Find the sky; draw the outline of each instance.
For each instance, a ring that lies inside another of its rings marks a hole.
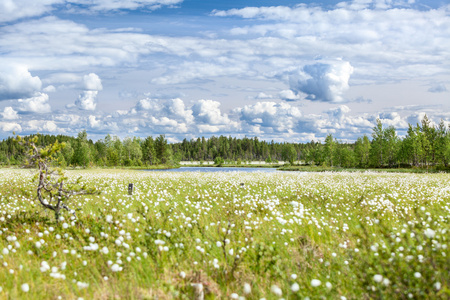
[[[450,0],[378,0],[322,1],[220,0],[0,0],[0,138],[11,136],[13,131],[22,136],[33,133],[75,135],[84,129],[93,140],[103,139],[108,133],[121,138],[164,134],[170,142],[206,136],[258,137],[265,140],[296,142],[323,141],[328,134],[344,142],[352,142],[365,134],[370,135],[378,117],[385,126],[395,126],[399,136],[404,135],[410,123],[414,125],[426,115],[436,124],[442,120],[450,125]]]

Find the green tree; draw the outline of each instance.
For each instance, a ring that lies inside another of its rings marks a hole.
[[[74,149],[72,160],[72,163],[75,165],[86,167],[88,166],[91,160],[90,157],[90,151],[87,139],[87,135],[86,130],[82,130],[84,131],[79,132],[73,147]]]
[[[295,162],[298,158],[298,154],[294,146],[294,145],[286,143],[283,148],[282,153],[282,160],[289,162],[293,166]]]
[[[166,140],[164,135],[161,135],[155,139],[155,149],[157,160],[162,164],[170,164],[172,161],[172,152]]]
[[[337,142],[335,140],[332,135],[333,134],[328,134],[325,139],[325,143],[324,152],[325,159],[328,166],[333,166],[333,159],[335,155],[336,147]]]
[[[144,141],[141,146],[142,148],[142,154],[144,162],[149,164],[152,165],[157,163],[157,160],[155,146],[155,142],[152,136],[148,136]]]
[[[360,167],[364,167],[362,168],[368,167],[369,163],[369,158],[370,150],[371,146],[369,138],[365,135],[362,138],[360,137],[356,140],[355,145],[355,151],[354,149],[356,164]]]

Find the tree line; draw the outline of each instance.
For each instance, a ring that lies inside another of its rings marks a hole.
[[[416,126],[410,124],[405,137],[400,138],[393,126],[386,126],[378,119],[370,137],[365,135],[357,139],[355,143],[346,143],[339,141],[330,134],[326,136],[324,142],[314,141],[307,143],[298,143],[266,141],[247,137],[241,138],[221,136],[204,137],[190,140],[185,139],[178,143],[169,143],[164,135],[143,137],[128,137],[122,140],[115,136],[109,135],[95,142],[88,138],[86,131],[82,131],[75,137],[60,135],[47,135],[37,134],[29,137],[36,137],[38,146],[46,146],[57,141],[67,146],[58,153],[57,161],[62,167],[75,166],[87,167],[92,166],[134,166],[175,165],[182,161],[215,161],[219,164],[226,163],[238,164],[248,161],[264,161],[268,163],[287,162],[294,164],[301,162],[309,165],[332,166],[349,168],[412,167],[442,166],[446,168],[450,162],[450,128],[446,126],[442,119],[438,126],[433,126],[426,115]],[[14,142],[14,138],[10,137],[0,142],[0,165],[16,165],[23,164],[25,156],[24,148]]]

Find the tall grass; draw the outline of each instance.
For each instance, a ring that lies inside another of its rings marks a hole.
[[[446,174],[326,173],[172,173],[113,170],[68,171],[69,176],[83,176],[84,180],[107,186],[101,195],[74,198],[71,206],[80,209],[75,220],[68,213],[61,222],[55,224],[52,214],[41,209],[33,199],[34,191],[30,171],[0,170],[0,298],[11,299],[113,299],[193,299],[195,283],[203,283],[206,298],[289,299],[319,298],[332,299],[365,299],[376,298],[395,299],[422,298],[449,299],[450,264],[448,244],[450,225],[450,176]],[[135,183],[136,191],[132,197],[127,194],[127,183]]]

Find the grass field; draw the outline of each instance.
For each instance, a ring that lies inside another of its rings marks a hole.
[[[31,171],[2,169],[0,175],[0,299],[193,299],[195,291],[193,284],[203,284],[205,298],[258,299],[448,299],[450,295],[450,174],[340,173],[193,173],[147,172],[128,170],[105,170],[67,171],[70,177],[83,176],[83,180],[104,188],[103,193],[95,196],[80,196],[71,200],[70,206],[77,209],[77,219],[66,213],[63,220],[56,224],[52,213],[41,209],[35,200]],[[127,185],[133,182],[136,189],[133,196],[127,196]]]

